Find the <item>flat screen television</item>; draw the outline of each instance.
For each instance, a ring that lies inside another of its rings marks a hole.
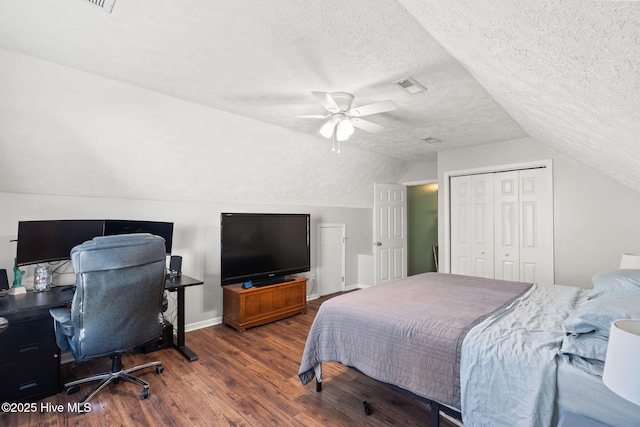
[[[286,281],[286,275],[310,271],[310,214],[240,213],[221,213],[221,285],[251,281],[255,287]]]
[[[16,261],[18,266],[70,259],[70,252],[73,247],[97,236],[103,235],[104,220],[51,220],[47,221],[19,221],[18,226]]]
[[[125,220],[105,220],[104,227],[104,236],[121,234],[142,233],[148,233],[162,237],[165,241],[165,246],[166,254],[171,254],[172,246],[173,222],[147,221]]]

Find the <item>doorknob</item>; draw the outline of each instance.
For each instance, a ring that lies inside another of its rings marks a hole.
[[[375,244],[374,242],[375,246],[382,246],[382,243],[380,242],[375,242]]]

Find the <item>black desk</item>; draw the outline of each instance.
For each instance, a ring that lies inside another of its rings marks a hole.
[[[21,317],[34,312],[62,306],[70,302],[73,296],[75,287],[71,285],[67,286],[52,287],[51,291],[43,292],[36,292],[28,291],[27,293],[16,295],[7,295],[0,298],[0,316],[5,317],[9,316],[13,317],[16,316]]]
[[[205,282],[183,275],[175,277],[167,277],[165,284],[165,289],[171,292],[177,292],[177,341],[173,344],[179,352],[190,361],[194,361],[198,359],[197,355],[185,345],[185,321],[184,317],[185,309],[185,288],[190,286],[201,285]]]
[[[71,302],[74,294],[74,285],[53,287],[49,292],[34,292],[30,291],[24,294],[0,296],[0,317],[8,317],[10,329],[12,319],[27,317],[37,312],[41,312],[50,308],[63,306]],[[165,289],[171,292],[177,292],[177,339],[174,343],[175,348],[190,361],[194,361],[198,359],[197,355],[185,345],[185,288],[190,286],[203,285],[203,281],[188,276],[183,275],[175,277],[166,276]]]
[[[53,326],[53,320],[48,311],[50,308],[63,306],[71,302],[74,294],[75,285],[54,287],[48,292],[37,292],[29,291],[25,294],[0,296],[0,317],[6,318],[9,324],[6,330],[0,334],[0,378],[2,382],[0,389],[0,402],[11,401],[34,401],[56,394],[60,391],[60,351],[56,344]],[[185,288],[189,286],[200,285],[204,282],[184,275],[173,278],[167,276],[165,289],[171,292],[177,292],[177,340],[173,341],[173,346],[190,361],[198,360],[198,356],[185,345]]]
[[[0,298],[0,316],[5,317],[9,323],[7,329],[0,333],[0,375],[4,384],[0,389],[0,402],[21,400],[34,401],[60,392],[60,351],[56,343],[53,326],[53,320],[47,311],[51,308],[62,306],[73,297],[73,289],[56,288],[48,292],[37,293],[29,292],[19,295],[7,295]]]

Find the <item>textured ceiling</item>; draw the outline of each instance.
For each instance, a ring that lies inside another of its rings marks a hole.
[[[415,0],[401,0],[401,2],[444,48],[453,53],[455,57],[529,135],[639,191],[640,181],[640,1],[509,1],[487,0],[473,2],[450,0],[446,2]]]
[[[494,1],[356,0],[303,2],[296,0],[250,1],[191,1],[118,0],[111,15],[84,0],[3,0],[0,4],[0,47],[203,105],[314,135],[323,122],[297,116],[325,112],[310,91],[345,91],[355,94],[354,107],[391,98],[399,110],[367,117],[386,128],[376,135],[357,130],[348,144],[405,160],[433,159],[437,151],[513,139],[529,135],[584,162],[640,191],[640,120],[640,2],[590,1]],[[412,96],[391,83],[411,75],[429,90]]]
[[[408,160],[433,157],[438,148],[457,148],[470,144],[488,143],[525,136],[524,131],[461,65],[395,0],[302,2],[295,0],[230,2],[202,0],[185,2],[146,0],[118,0],[111,15],[90,4],[75,0],[52,2],[32,0],[4,0],[0,6],[0,46],[144,88],[310,134],[317,134],[323,121],[297,117],[325,112],[310,91],[345,91],[355,95],[354,107],[391,98],[397,105],[398,111],[366,117],[386,128],[376,135],[359,130],[350,140],[351,144]],[[395,86],[393,82],[411,75],[429,89],[425,93],[412,95]],[[442,141],[430,144],[420,140],[427,137]]]

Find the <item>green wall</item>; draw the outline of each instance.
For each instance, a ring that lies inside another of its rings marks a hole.
[[[436,270],[432,247],[438,245],[438,224],[437,220],[438,208],[438,183],[407,187],[408,229],[408,275],[413,275],[425,272],[432,272]]]

